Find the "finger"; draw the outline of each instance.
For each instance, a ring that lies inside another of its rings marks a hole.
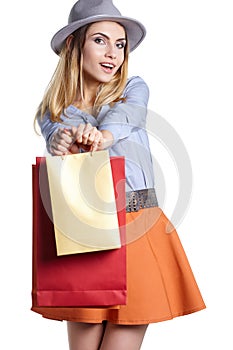
[[[71,137],[75,139],[76,139],[76,135],[77,133],[78,127],[72,126],[70,130],[71,134]]]
[[[87,132],[91,130],[92,128],[93,130],[93,128],[92,124],[88,123],[86,124],[85,125],[84,132]]]
[[[69,146],[72,142],[73,144],[73,137],[70,129],[62,129],[64,130],[59,130],[58,135],[57,135],[61,142],[63,141],[64,142],[68,144]]]
[[[102,133],[98,132],[97,134],[96,132],[95,139],[94,139],[91,147],[91,151],[96,151],[98,148],[100,144],[103,140],[103,138]]]
[[[64,136],[64,130],[58,130],[57,132],[52,135],[50,142],[49,149],[50,147],[50,152],[54,155],[66,154],[71,144],[72,139],[69,135]]]
[[[58,130],[58,131],[54,133],[51,139],[51,145],[52,143],[55,147],[56,145],[57,144],[61,144],[67,147],[68,144],[70,144],[71,140],[70,136],[65,133],[64,130]]]
[[[82,143],[83,133],[86,125],[84,124],[80,124],[77,129],[75,133],[75,138],[77,143]]]
[[[70,136],[68,137],[73,137],[73,134],[72,129],[66,129],[65,127],[64,132],[64,134]]]
[[[67,149],[71,146],[72,142],[72,139],[71,138],[67,139],[67,140],[55,137],[52,141],[51,144],[55,149],[59,149],[59,147],[61,147]]]
[[[88,136],[87,143],[88,144],[92,144],[96,138],[97,137],[98,137],[99,132],[95,127],[91,129]]]
[[[97,131],[98,130],[94,127],[89,123],[88,123],[85,128],[83,132],[82,141],[83,144],[91,144],[93,142],[95,135]]]
[[[70,152],[66,149],[68,148],[64,148],[60,146],[58,147],[53,146],[55,145],[51,145],[50,148],[50,153],[55,156],[60,156],[68,154]]]
[[[56,142],[56,141],[54,138],[50,144],[50,148],[54,151],[63,152],[61,153],[67,152],[69,147],[70,147],[70,144],[66,144],[66,143],[60,140],[58,141],[60,142]]]

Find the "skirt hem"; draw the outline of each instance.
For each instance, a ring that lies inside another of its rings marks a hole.
[[[127,227],[126,229],[127,237],[133,239],[128,241],[126,248],[127,263],[126,267],[127,285],[127,300],[126,305],[122,305],[117,309],[98,307],[94,308],[76,306],[78,307],[39,307],[35,302],[31,310],[40,314],[45,318],[63,321],[63,320],[76,322],[89,323],[100,323],[107,321],[114,324],[129,325],[149,324],[172,319],[181,316],[196,312],[205,308],[205,304],[200,292],[181,242],[175,228],[171,229],[171,224],[160,208],[157,207],[144,209],[138,212],[127,213]]]
[[[174,319],[174,318],[183,316],[197,312],[205,309],[206,307],[207,306],[203,305],[202,306],[180,312],[166,316],[158,318],[152,318],[149,320],[125,320],[109,318],[109,319],[102,318],[98,318],[94,319],[95,318],[75,317],[57,317],[57,318],[52,315],[46,314],[42,314],[43,318],[50,319],[56,321],[67,321],[71,322],[90,323],[101,323],[105,321],[109,322],[113,324],[126,325],[135,325],[148,324],[161,322]],[[32,310],[38,313],[40,313],[36,310]]]

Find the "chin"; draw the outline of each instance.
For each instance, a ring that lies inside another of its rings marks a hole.
[[[108,83],[112,80],[114,76],[108,76],[110,77],[106,77],[99,80],[100,83]]]

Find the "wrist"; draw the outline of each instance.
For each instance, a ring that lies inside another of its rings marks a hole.
[[[111,147],[111,144],[112,146],[114,140],[113,135],[110,131],[106,130],[102,130],[100,131],[102,134],[102,139],[99,145],[98,149],[100,150],[105,149],[109,147]]]

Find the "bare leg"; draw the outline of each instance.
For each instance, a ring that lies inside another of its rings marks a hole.
[[[100,350],[140,350],[142,342],[148,325],[116,325],[108,323],[105,331],[102,343]]]
[[[102,324],[91,324],[85,323],[67,322],[68,337],[69,343],[69,349],[72,350],[98,350],[103,336],[104,329],[104,325]]]

